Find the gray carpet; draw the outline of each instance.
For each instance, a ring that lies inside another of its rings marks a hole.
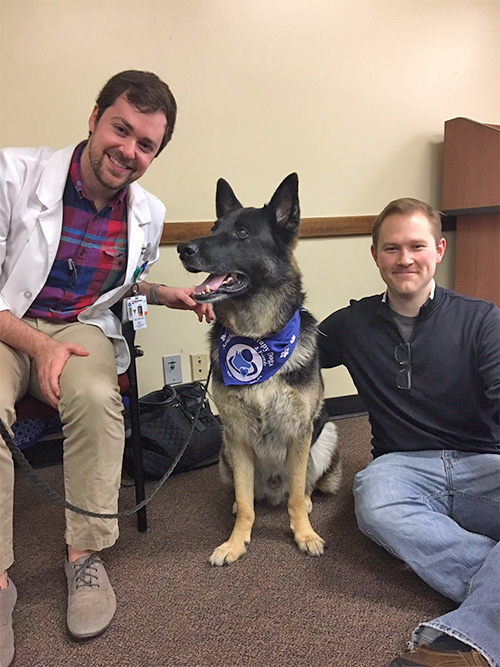
[[[66,592],[62,561],[64,554],[64,519],[62,510],[49,504],[23,473],[18,474],[16,485],[15,537],[16,561],[10,573],[20,593],[14,617],[17,649],[15,667],[71,667],[247,666],[289,666],[381,667],[403,650],[413,628],[421,621],[431,619],[451,609],[453,604],[425,585],[409,569],[364,537],[356,527],[351,489],[353,475],[370,461],[369,426],[365,416],[337,421],[345,470],[342,488],[336,497],[316,496],[311,521],[328,545],[323,558],[308,557],[299,552],[289,531],[285,507],[257,506],[252,542],[246,555],[232,567],[212,568],[207,561],[212,549],[227,538],[232,527],[231,496],[221,485],[216,466],[171,477],[148,508],[148,533],[138,534],[133,516],[121,521],[121,540],[103,556],[118,599],[118,610],[111,626],[101,637],[85,642],[73,642],[65,633]],[[62,487],[61,466],[40,469],[39,474],[61,493]],[[121,510],[134,503],[133,488],[122,489]]]

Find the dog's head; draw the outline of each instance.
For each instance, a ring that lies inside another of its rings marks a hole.
[[[249,294],[258,292],[261,287],[279,285],[288,279],[292,249],[298,233],[300,218],[298,194],[298,175],[292,172],[279,186],[268,204],[261,208],[244,208],[236,197],[230,185],[223,179],[218,179],[216,195],[216,208],[217,218],[210,235],[179,244],[177,249],[184,267],[192,273],[205,272],[210,274],[202,284],[195,288],[194,298],[201,302],[215,302],[229,298],[239,298]]]

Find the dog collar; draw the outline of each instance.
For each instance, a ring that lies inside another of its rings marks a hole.
[[[225,385],[246,385],[264,382],[281,368],[293,352],[297,342],[300,326],[300,313],[299,308],[282,330],[267,337],[255,339],[234,335],[223,328],[219,338],[219,362]]]

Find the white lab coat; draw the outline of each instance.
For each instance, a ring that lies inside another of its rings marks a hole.
[[[62,199],[74,145],[56,151],[49,148],[11,148],[0,150],[0,310],[9,310],[19,318],[24,315],[44,285],[54,261],[61,236],[63,203]],[[124,284],[100,296],[95,303],[78,316],[79,321],[97,326],[113,341],[118,372],[124,372],[130,363],[128,349],[121,332],[121,324],[109,308],[125,294],[132,284],[135,270],[147,261],[148,265],[138,280],[145,279],[150,266],[159,258],[159,247],[166,207],[159,200],[136,183],[131,183],[127,197],[128,211],[128,256]]]

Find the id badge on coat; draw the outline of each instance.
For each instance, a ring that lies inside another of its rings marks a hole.
[[[126,299],[126,303],[127,319],[132,322],[134,330],[146,328],[147,302],[146,295],[135,295]]]

